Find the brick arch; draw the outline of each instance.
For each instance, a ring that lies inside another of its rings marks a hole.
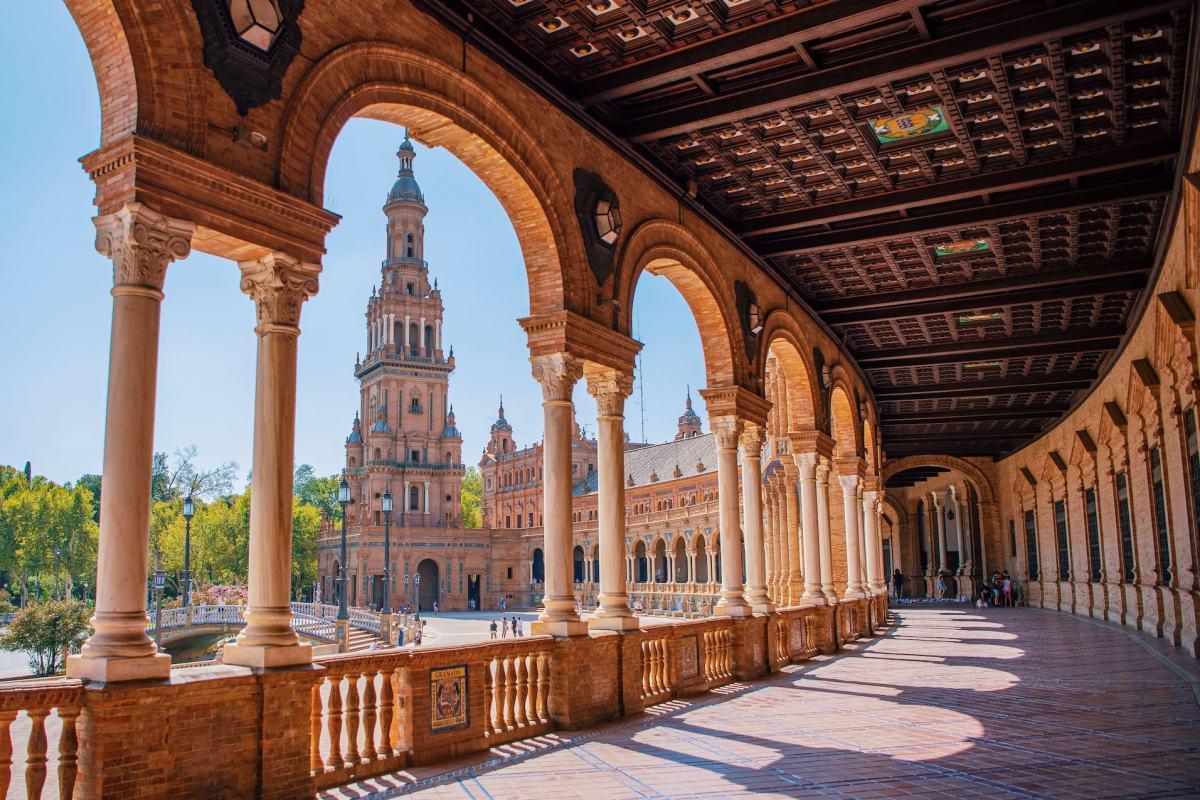
[[[206,71],[201,60],[202,48],[194,19],[190,15],[190,4],[155,2],[151,0],[65,0],[91,58],[99,92],[101,111],[101,148],[135,131],[201,156],[208,127],[203,94],[200,86]],[[156,58],[156,53],[170,53],[169,59]],[[122,20],[132,20],[128,28]]]
[[[866,462],[868,473],[872,475],[878,475],[878,470],[877,451],[875,437],[876,430],[874,421],[869,413],[862,419],[862,436],[864,459]]]
[[[882,479],[884,483],[896,474],[906,469],[923,466],[938,466],[957,471],[969,479],[979,493],[979,503],[996,503],[996,494],[990,480],[978,467],[963,459],[947,455],[915,455],[888,461],[883,469]]]
[[[532,314],[585,308],[591,279],[570,196],[545,155],[526,134],[518,113],[503,106],[491,91],[456,68],[406,47],[380,41],[347,45],[328,54],[311,69],[293,95],[283,119],[283,132],[278,171],[280,188],[319,205],[322,201],[325,172],[335,139],[351,117],[360,116],[407,125],[418,142],[445,147],[478,175],[502,204],[513,225],[525,260]]]
[[[789,404],[787,414],[792,430],[822,429],[824,422],[821,418],[824,410],[819,391],[819,379],[812,360],[811,350],[794,319],[782,309],[775,309],[767,315],[760,338],[760,346],[757,360],[759,365],[758,374],[766,375],[767,355],[774,355],[778,361],[787,387]]]
[[[666,277],[685,299],[698,328],[704,353],[707,384],[711,388],[743,385],[750,366],[740,353],[736,306],[728,276],[723,274],[703,244],[688,231],[676,223],[660,219],[652,219],[641,223],[626,238],[617,255],[617,270],[614,290],[618,330],[627,335],[631,334],[633,298],[638,280],[643,270]]]
[[[831,385],[830,394],[830,433],[834,441],[834,452],[836,457],[841,458],[857,457],[863,452],[859,441],[863,427],[859,424],[859,415],[853,399],[854,395],[850,386],[842,378],[835,378]]]

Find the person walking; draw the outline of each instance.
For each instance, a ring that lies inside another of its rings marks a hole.
[[[513,622],[514,626],[514,634],[516,637],[520,637],[523,635],[522,626],[522,621],[520,617],[515,617]]]
[[[493,618],[490,623],[489,629],[490,631],[490,639],[494,640],[497,639],[497,621]]]
[[[508,617],[501,617],[501,638],[507,638],[508,634]]]
[[[895,599],[898,601],[902,598],[902,586],[904,581],[904,577],[898,568],[894,570],[892,577],[893,590]]]

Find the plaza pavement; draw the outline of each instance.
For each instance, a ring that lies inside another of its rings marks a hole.
[[[500,748],[472,759],[399,773],[323,794],[327,798],[570,798],[907,797],[968,798],[1200,798],[1200,667],[1181,650],[1120,626],[1038,609],[983,609],[953,605],[902,606],[887,634],[756,683],[736,683],[709,695],[665,703],[638,717],[584,731],[561,732]]]

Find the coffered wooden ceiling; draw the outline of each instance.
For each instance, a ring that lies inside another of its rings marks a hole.
[[[884,444],[889,456],[934,452],[1000,456],[1030,441],[1080,399],[1101,373],[1140,308],[1163,247],[1182,144],[1194,119],[1197,89],[1195,3],[1185,0],[1156,2],[1019,0],[825,0],[422,0],[424,6],[479,40],[570,108],[615,135],[700,202],[792,286],[843,339],[866,373],[880,402]]]

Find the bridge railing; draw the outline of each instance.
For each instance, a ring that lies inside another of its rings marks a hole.
[[[299,613],[294,611],[291,623],[293,629],[310,637],[327,642],[336,642],[336,623],[323,618]]]
[[[382,621],[379,613],[357,608],[353,608],[349,610],[350,626],[358,629],[380,634],[382,630]]]

